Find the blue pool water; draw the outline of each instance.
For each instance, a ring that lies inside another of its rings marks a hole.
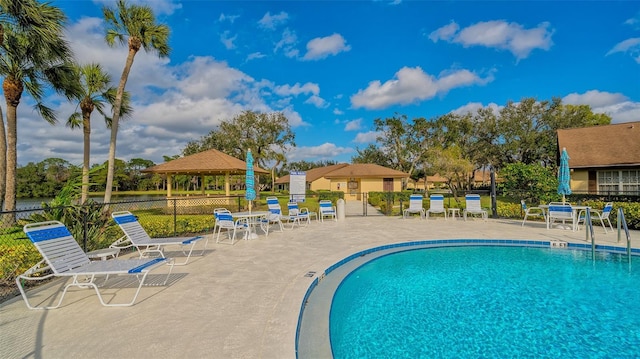
[[[588,251],[560,250],[520,247],[452,247],[410,250],[377,258],[359,268],[344,279],[334,296],[329,320],[331,345],[334,358],[639,358],[640,353],[640,272],[629,265],[627,258],[616,254],[597,253],[595,262]]]

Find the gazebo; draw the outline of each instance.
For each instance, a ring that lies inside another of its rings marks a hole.
[[[158,165],[142,170],[142,172],[163,174],[167,176],[167,197],[171,197],[172,179],[173,175],[187,175],[208,176],[225,175],[225,195],[230,197],[230,175],[246,174],[246,162],[226,154],[215,149],[211,149],[199,153],[183,157]],[[270,172],[254,165],[254,173],[259,174],[269,174]],[[205,195],[205,189],[202,185],[202,194]]]

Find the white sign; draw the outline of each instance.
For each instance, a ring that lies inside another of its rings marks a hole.
[[[295,202],[305,202],[306,186],[306,172],[300,171],[291,171],[290,174],[290,184],[289,188],[290,192],[290,201]]]

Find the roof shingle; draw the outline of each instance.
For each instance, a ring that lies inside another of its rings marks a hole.
[[[563,129],[557,131],[559,149],[566,148],[570,158],[569,163],[570,168],[612,167],[635,166],[640,166],[640,122],[628,122],[619,124],[585,127],[586,128]]]
[[[162,173],[185,174],[215,175],[224,174],[244,174],[246,171],[246,162],[226,154],[215,149],[211,149],[206,151],[183,157],[158,165],[150,167],[141,172]],[[254,165],[254,173],[268,174],[269,172]]]

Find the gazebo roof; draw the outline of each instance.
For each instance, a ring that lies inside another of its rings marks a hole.
[[[202,152],[180,158],[145,169],[141,172],[159,173],[164,174],[193,174],[204,175],[237,174],[244,174],[246,171],[246,162],[226,154],[215,149],[211,149]],[[268,174],[270,172],[254,165],[254,172],[257,174]]]

